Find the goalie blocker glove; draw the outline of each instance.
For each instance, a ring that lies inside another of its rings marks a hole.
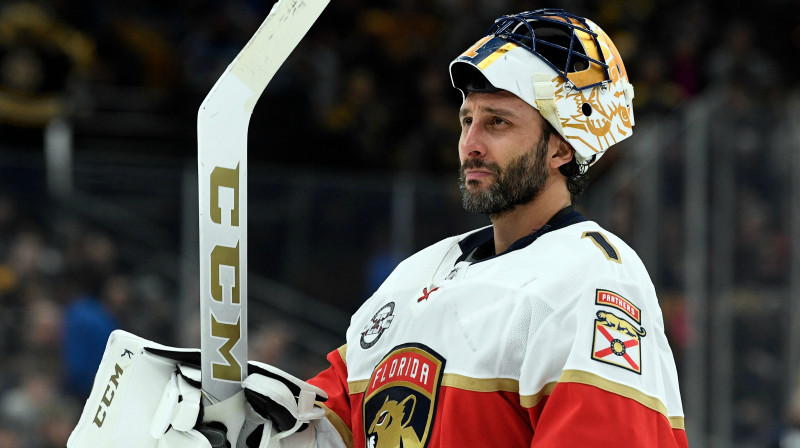
[[[248,434],[245,445],[249,448],[269,448],[282,446],[279,441],[303,429],[311,421],[321,419],[325,414],[323,409],[315,405],[316,400],[322,402],[327,400],[327,394],[321,389],[305,382],[279,369],[260,362],[250,361],[248,365],[249,374],[242,384],[248,405],[248,424],[250,428],[242,432]],[[306,439],[313,443],[313,434],[306,434]]]
[[[304,424],[324,416],[323,409],[314,406],[315,400],[324,401],[327,397],[323,391],[276,368],[257,362],[249,362],[249,375],[242,384],[243,390],[229,399],[204,408],[201,403],[200,376],[200,351],[196,349],[182,349],[162,345],[117,329],[110,336],[90,394],[78,423],[68,441],[68,448],[124,447],[159,448],[278,447],[280,440],[303,428]],[[306,431],[302,439],[313,438],[313,431]]]

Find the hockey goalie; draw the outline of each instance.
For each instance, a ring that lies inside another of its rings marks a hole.
[[[352,317],[345,344],[328,355],[330,367],[306,382],[267,365],[251,361],[237,391],[223,400],[210,400],[196,350],[168,348],[120,331],[112,335],[78,427],[70,440],[70,447],[370,447],[467,447],[596,448],[637,447],[684,448],[688,447],[676,368],[654,286],[638,254],[619,238],[574,208],[591,165],[613,145],[631,136],[634,127],[633,89],[619,53],[609,37],[593,22],[558,9],[544,9],[499,17],[485,35],[450,63],[450,79],[464,100],[457,115],[462,130],[457,144],[463,208],[488,216],[493,225],[441,240],[404,260]]]

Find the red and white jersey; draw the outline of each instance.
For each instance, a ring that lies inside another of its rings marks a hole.
[[[309,381],[327,391],[326,414],[347,447],[453,447],[482,446],[551,448],[572,447],[688,447],[676,369],[665,334],[663,320],[653,285],[640,259],[622,240],[572,211],[582,219],[517,244],[503,254],[470,263],[468,253],[492,237],[490,228],[446,239],[421,251],[402,262],[368,301],[352,317],[345,345],[327,356],[332,366]]]

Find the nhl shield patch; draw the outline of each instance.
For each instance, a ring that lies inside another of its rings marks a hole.
[[[360,341],[360,345],[363,349],[367,349],[371,348],[391,325],[394,318],[394,314],[395,302],[389,302],[380,308],[367,324],[362,329]]]
[[[646,335],[645,329],[640,326],[641,311],[629,301],[618,294],[604,290],[597,290],[596,304],[605,306],[622,311],[625,318],[609,311],[600,310],[595,313],[597,318],[594,322],[594,338],[592,352],[592,359],[617,366],[641,375],[642,368],[641,341]]]
[[[437,400],[445,363],[445,359],[431,349],[421,344],[405,344],[392,349],[374,369],[365,392],[363,404],[363,416],[365,439],[369,448],[396,447],[424,447],[428,445],[434,421]]]

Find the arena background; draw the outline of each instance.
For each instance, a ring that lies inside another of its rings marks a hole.
[[[794,0],[768,0],[757,3],[678,0],[525,2],[513,0],[334,0],[261,97],[250,125],[249,279],[251,356],[307,378],[324,367],[324,353],[341,345],[349,316],[399,259],[443,237],[487,224],[487,219],[461,211],[456,182],[459,93],[450,87],[446,65],[503,13],[557,6],[599,22],[617,44],[635,87],[635,133],[589,170],[593,180],[579,209],[626,240],[641,255],[655,282],[680,373],[691,447],[797,447],[800,410],[797,388],[800,344],[800,94],[797,86],[800,51],[800,5]],[[196,111],[208,90],[265,17],[272,4],[267,0],[4,1],[0,12],[0,448],[63,446],[80,412],[110,328],[122,328],[166,344],[198,346]]]

